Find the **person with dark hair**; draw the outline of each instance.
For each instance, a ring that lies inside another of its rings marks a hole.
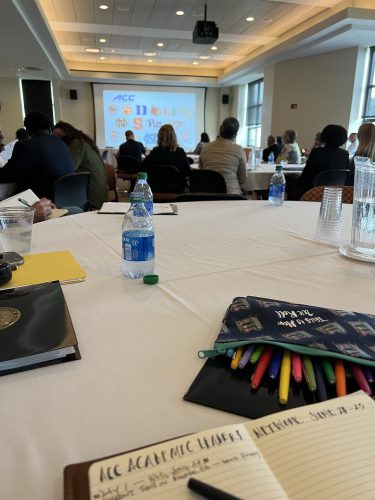
[[[210,141],[208,134],[206,132],[202,132],[201,135],[200,141],[193,152],[193,154],[200,155],[201,152],[206,143],[209,143]]]
[[[283,140],[284,144],[280,153],[276,159],[276,162],[279,163],[282,161],[286,161],[289,163],[297,164],[301,163],[301,152],[298,143],[296,142],[297,134],[295,130],[291,129],[288,129],[284,131]]]
[[[96,209],[100,209],[103,203],[108,200],[108,192],[109,188],[104,164],[98,149],[93,139],[67,122],[59,121],[54,127],[53,134],[61,138],[68,146],[73,160],[74,166],[76,171],[85,171],[90,173],[89,188],[89,201],[91,206]]]
[[[190,165],[184,149],[178,146],[176,134],[173,126],[169,124],[165,124],[159,129],[157,142],[159,143],[142,162],[142,169],[148,170],[155,165],[174,165],[186,178],[190,172]]]
[[[275,161],[278,157],[282,149],[282,145],[279,145],[276,141],[275,137],[273,135],[269,135],[267,139],[267,148],[263,149],[262,156],[263,161],[266,162],[268,161],[269,157],[270,154],[273,153]]]
[[[245,152],[240,145],[235,144],[235,140],[239,129],[239,123],[237,119],[233,117],[225,118],[220,127],[220,134],[219,138],[205,145],[200,155],[199,164],[200,168],[213,170],[221,174],[225,180],[227,189],[227,193],[234,194],[241,194],[245,188],[247,177],[247,165]]]
[[[123,156],[131,156],[136,158],[140,163],[142,160],[142,155],[145,155],[146,153],[144,145],[140,142],[136,141],[134,137],[134,133],[130,130],[127,130],[125,133],[126,142],[122,143],[119,147],[118,155]]]
[[[31,138],[16,142],[10,159],[0,171],[0,182],[5,183],[16,182],[20,190],[32,189],[39,198],[50,198],[52,186],[56,179],[64,175],[74,171],[74,165],[70,155],[69,150],[62,140],[55,136],[51,135],[51,125],[48,117],[44,114],[38,111],[32,111],[25,116],[24,124],[28,133]]]
[[[321,141],[325,147],[317,147],[312,150],[308,158],[305,166],[300,177],[296,179],[289,177],[287,179],[286,189],[288,196],[288,200],[299,200],[304,193],[313,187],[313,181],[316,175],[325,170],[341,170],[349,169],[350,165],[348,152],[340,147],[346,143],[347,137],[347,132],[345,128],[339,125],[328,125],[323,130],[321,136]]]
[[[30,136],[25,128],[21,128],[17,129],[15,134],[16,140],[22,140],[29,139]]]

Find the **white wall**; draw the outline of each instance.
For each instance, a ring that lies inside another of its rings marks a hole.
[[[339,124],[347,128],[349,128],[359,47],[347,49],[300,59],[286,61],[275,64],[273,68],[268,68],[265,73],[265,77],[270,81],[265,82],[265,112],[270,113],[269,106],[272,99],[271,123],[267,119],[264,124],[263,145],[269,132],[275,135],[281,135],[285,129],[297,129],[299,146],[310,147],[317,132],[321,131],[327,124]],[[297,109],[291,109],[291,104],[297,104]]]
[[[1,105],[0,118],[0,129],[5,136],[4,143],[12,142],[15,138],[15,131],[19,128],[23,127],[23,113],[20,96],[19,82],[17,78],[0,78],[0,101]]]
[[[82,82],[60,81],[58,82],[59,104],[59,118],[64,121],[70,123],[75,127],[93,138],[95,137],[94,113],[93,98],[91,84],[88,82]],[[73,89],[77,91],[77,100],[70,99],[69,90]],[[58,114],[56,108],[56,115]]]
[[[211,139],[209,140],[214,140],[218,134],[219,124],[220,123],[221,97],[220,89],[216,88],[207,88],[206,97],[206,106],[205,113],[206,131]]]

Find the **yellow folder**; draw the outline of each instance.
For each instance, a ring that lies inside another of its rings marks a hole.
[[[62,283],[71,283],[85,280],[86,273],[69,251],[59,251],[55,252],[51,252],[27,255],[24,256],[24,264],[18,267],[18,269],[13,271],[12,280],[0,288],[10,288],[27,285],[33,285],[58,280]]]

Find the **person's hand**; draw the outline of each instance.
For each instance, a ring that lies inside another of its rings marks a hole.
[[[34,223],[35,223],[47,220],[49,215],[52,213],[52,209],[57,207],[53,204],[50,199],[42,198],[31,206],[35,208],[34,219]]]

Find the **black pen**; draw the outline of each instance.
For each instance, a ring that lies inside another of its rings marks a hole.
[[[194,478],[190,478],[187,484],[188,488],[202,496],[207,499],[214,500],[242,500],[238,497],[233,495],[216,488]]]
[[[25,200],[21,198],[18,198],[18,201],[28,207],[31,207],[31,205]]]

